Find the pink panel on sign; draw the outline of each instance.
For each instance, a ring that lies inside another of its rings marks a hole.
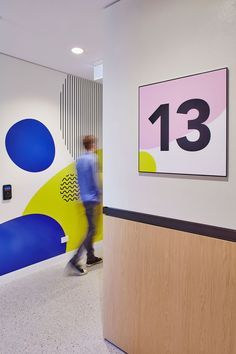
[[[189,119],[194,119],[198,117],[198,111],[193,109],[186,114],[182,114],[176,113],[180,105],[184,102],[191,99],[201,99],[206,101],[210,108],[210,116],[204,124],[208,124],[219,117],[222,112],[226,109],[226,69],[221,69],[210,72],[158,83],[139,87],[140,140],[140,149],[148,149],[160,146],[160,118],[153,125],[148,119],[159,106],[163,104],[169,104],[170,128],[170,142],[185,135],[189,132],[187,125]]]

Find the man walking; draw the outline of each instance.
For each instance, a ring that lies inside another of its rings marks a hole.
[[[80,191],[80,197],[83,203],[85,210],[88,224],[88,228],[87,233],[85,239],[69,263],[75,269],[76,269],[79,275],[84,275],[88,272],[79,264],[79,261],[83,252],[84,248],[87,250],[87,265],[88,267],[102,262],[102,258],[96,257],[94,254],[93,241],[93,237],[96,231],[95,216],[96,207],[100,202],[101,194],[100,189],[98,184],[97,169],[97,157],[95,153],[96,149],[96,140],[94,136],[88,135],[83,138],[83,145],[85,149],[85,153],[81,155],[77,162],[76,166]]]

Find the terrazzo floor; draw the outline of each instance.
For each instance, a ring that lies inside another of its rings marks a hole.
[[[103,339],[102,332],[102,314],[101,310],[102,302],[102,265],[98,265],[89,271],[88,275],[80,277],[75,275],[68,276],[64,271],[64,263],[60,263],[50,267],[2,285],[0,285],[0,354],[52,354],[56,353],[63,354],[69,354],[73,353],[82,354],[119,354],[124,353]]]

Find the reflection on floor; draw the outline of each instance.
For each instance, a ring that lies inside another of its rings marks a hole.
[[[81,277],[75,276],[65,276],[64,269],[64,263],[53,265],[50,269],[42,270],[0,286],[0,353],[3,354],[52,354],[56,353],[63,354],[69,354],[73,353],[82,354],[93,354],[124,353],[107,342],[103,340],[102,331],[101,307],[102,285],[102,266],[98,265],[86,275]]]

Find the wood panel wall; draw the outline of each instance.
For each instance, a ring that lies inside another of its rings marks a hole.
[[[125,351],[130,354],[236,354],[236,244],[234,243],[126,220],[104,216],[104,337]]]

